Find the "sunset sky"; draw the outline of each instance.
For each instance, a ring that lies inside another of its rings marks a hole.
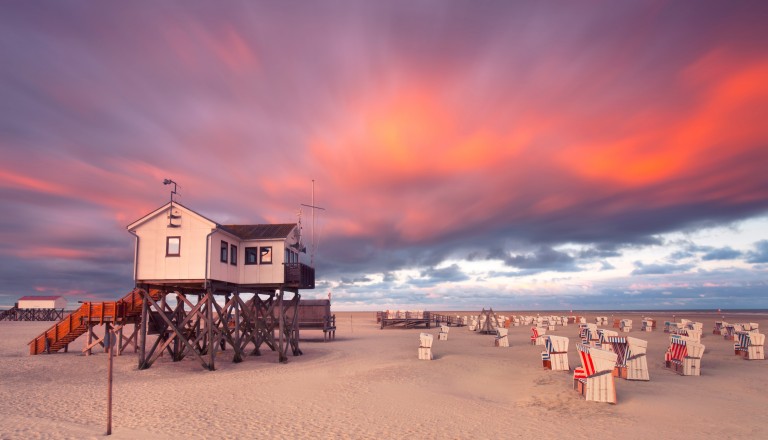
[[[349,1],[157,2],[2,2],[0,15],[0,306],[10,306],[22,295],[65,295],[73,308],[78,300],[119,298],[132,288],[133,239],[125,226],[168,201],[167,177],[179,183],[180,203],[222,224],[295,223],[301,203],[310,204],[313,178],[317,204],[325,208],[316,219],[318,287],[305,297],[325,297],[330,290],[337,310],[416,309],[499,309],[768,308],[768,1],[586,1],[582,2],[422,1]],[[304,208],[304,233],[309,233],[309,211]]]

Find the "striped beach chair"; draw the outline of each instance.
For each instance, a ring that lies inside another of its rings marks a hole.
[[[645,318],[642,320],[641,331],[648,332],[652,332],[655,327],[655,322],[656,321],[651,318]]]
[[[567,350],[568,352],[569,338],[560,336],[548,335],[544,337],[545,341],[545,350],[541,354],[544,368],[559,371],[568,371],[570,370]]]
[[[700,375],[701,365],[701,359],[703,355],[705,347],[704,345],[696,341],[680,335],[672,335],[670,338],[670,345],[665,355],[665,367],[671,369],[681,375],[687,376],[691,375],[696,376]]]
[[[611,336],[607,338],[607,343],[612,347],[613,351],[617,356],[616,367],[614,370],[614,376],[623,378],[629,380],[649,380],[649,376],[646,353],[647,351],[647,341],[631,337]]]
[[[583,366],[575,369],[573,377],[574,384],[574,388],[589,401],[616,403],[616,396],[614,378],[612,373],[616,363],[617,355],[614,353],[592,347],[582,344],[577,344],[577,350]]]
[[[590,345],[603,349],[610,351],[612,350],[611,345],[606,343],[606,337],[613,337],[618,336],[618,332],[612,330],[604,329],[597,329],[597,341],[590,341]]]
[[[735,354],[743,357],[748,360],[765,360],[764,349],[764,345],[765,335],[754,331],[741,331],[737,333],[738,341],[734,345]]]
[[[541,337],[546,334],[546,330],[542,327],[531,327],[532,334],[530,338],[532,345],[544,345],[544,339]]]

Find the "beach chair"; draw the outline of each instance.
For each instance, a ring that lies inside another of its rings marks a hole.
[[[433,341],[433,335],[429,333],[420,333],[420,344],[418,354],[420,360],[433,360],[431,349]]]
[[[560,336],[548,335],[544,337],[545,341],[545,350],[541,354],[543,365],[544,368],[558,371],[568,371],[570,370],[567,350],[568,352],[569,338]]]
[[[543,345],[545,341],[541,337],[546,334],[546,330],[542,327],[531,327],[532,334],[530,338],[532,346],[533,345]]]
[[[507,336],[508,334],[508,328],[497,328],[496,330],[497,334],[495,338],[494,345],[497,347],[509,347],[509,344]]]
[[[641,327],[641,331],[646,332],[652,332],[654,327],[654,321],[650,319],[646,318],[645,317],[642,321]]]
[[[574,388],[589,401],[616,403],[616,396],[613,372],[616,363],[617,355],[614,353],[592,347],[582,344],[577,344],[577,348],[583,367],[575,368],[573,377],[574,383]]]
[[[631,337],[608,336],[606,343],[612,347],[612,351],[617,355],[616,367],[614,370],[614,376],[629,380],[649,380],[649,376],[646,353],[647,351],[647,341]]]
[[[613,320],[613,328],[620,328],[620,326],[621,320],[617,318]]]
[[[620,331],[625,332],[630,332],[632,328],[633,321],[630,319],[623,319],[620,321],[620,325],[619,327]]]
[[[665,367],[671,369],[681,375],[688,376],[696,376],[700,375],[701,365],[701,359],[704,352],[705,346],[700,343],[681,335],[672,335],[670,338],[670,345],[665,355]]]
[[[438,340],[448,340],[448,338],[449,326],[445,325],[440,325],[440,329],[438,335]]]
[[[596,324],[587,323],[580,325],[580,330],[579,334],[583,344],[589,345],[595,343],[599,340],[599,336],[597,326]]]
[[[735,354],[743,357],[748,360],[764,360],[764,345],[765,335],[754,331],[742,331],[737,333],[738,341],[734,344]]]
[[[597,329],[597,340],[589,341],[589,344],[595,347],[610,351],[612,350],[610,344],[606,344],[606,338],[611,337],[618,336],[618,332],[612,330],[604,329]]]

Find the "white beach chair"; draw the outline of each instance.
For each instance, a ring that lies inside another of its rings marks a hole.
[[[432,345],[433,341],[433,335],[428,333],[420,333],[420,344],[418,352],[419,358],[421,360],[432,360],[433,356],[431,350]]]
[[[496,330],[497,334],[495,338],[494,345],[497,347],[509,347],[508,336],[507,338],[508,332],[508,328],[497,328]]]
[[[586,400],[601,402],[616,403],[616,396],[613,372],[616,363],[617,355],[614,353],[592,347],[582,344],[577,344],[577,350],[580,356],[582,363],[582,367],[576,368],[573,375],[574,383],[574,388],[578,390],[580,394],[584,395]]]
[[[532,334],[530,338],[532,345],[544,345],[544,341],[543,337],[546,333],[546,329],[542,327],[531,327]]]
[[[681,375],[688,376],[696,376],[700,375],[701,365],[701,359],[705,349],[704,345],[694,340],[682,335],[672,335],[670,338],[670,345],[665,355],[665,366],[671,369]]]
[[[570,370],[567,351],[568,351],[569,340],[568,337],[549,335],[544,336],[546,350],[541,353],[544,368],[559,371],[568,371]]]
[[[445,325],[440,325],[440,330],[438,334],[438,340],[448,340],[448,338],[449,326]]]
[[[765,360],[764,347],[765,335],[754,331],[737,332],[738,340],[739,341],[734,344],[735,354],[743,357],[748,360]]]
[[[623,378],[629,380],[649,380],[649,376],[646,353],[647,349],[647,341],[631,337],[609,336],[606,343],[612,347],[612,351],[617,354],[616,367],[614,371],[614,376]]]
[[[619,327],[620,331],[625,332],[630,332],[632,328],[633,321],[630,319],[623,319],[620,321],[620,325]]]

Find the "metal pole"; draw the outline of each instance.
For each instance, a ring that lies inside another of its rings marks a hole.
[[[107,430],[106,435],[111,435],[112,431],[112,399],[113,377],[113,362],[114,332],[112,327],[108,322],[106,330],[107,331],[106,338],[108,342],[108,379],[107,402]]]

